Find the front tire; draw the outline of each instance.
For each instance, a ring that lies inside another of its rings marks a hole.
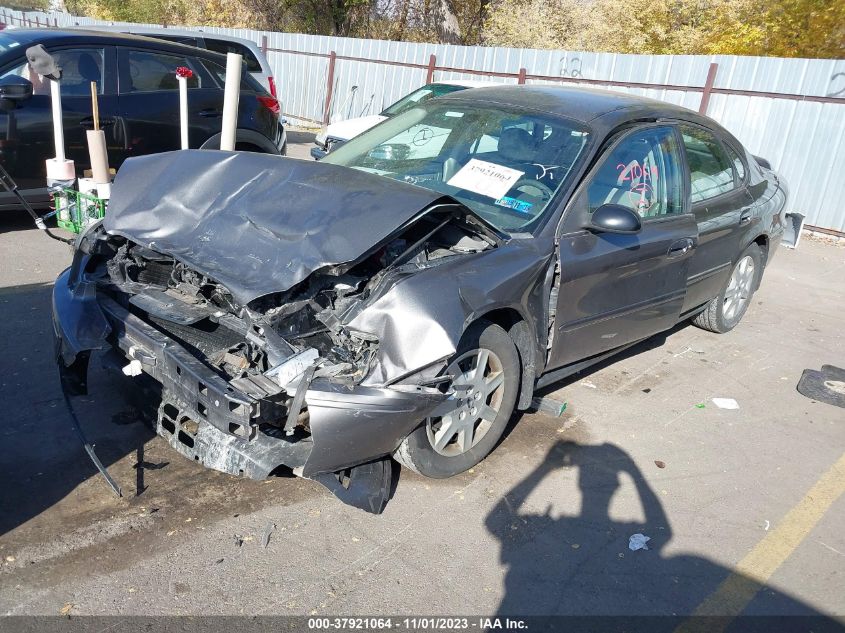
[[[463,335],[456,351],[444,373],[453,376],[453,380],[443,388],[455,392],[437,411],[403,441],[394,456],[401,464],[422,475],[434,478],[447,478],[465,471],[482,461],[493,449],[501,437],[514,410],[519,387],[520,371],[519,357],[513,341],[504,329],[490,322],[481,321],[472,325]]]
[[[725,333],[733,329],[741,320],[750,305],[752,296],[758,286],[763,270],[762,252],[757,244],[751,244],[740,256],[732,269],[730,277],[723,286],[718,296],[713,299],[705,306],[704,310],[693,319],[693,323],[700,328],[717,333]]]

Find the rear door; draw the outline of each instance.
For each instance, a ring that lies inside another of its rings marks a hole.
[[[111,163],[118,159],[119,139],[114,135],[117,110],[114,51],[110,46],[76,46],[64,48],[51,47],[49,51],[62,69],[61,87],[66,157],[73,160],[78,174],[91,167],[85,131],[93,128],[91,82],[97,85],[100,124],[105,133]],[[0,76],[15,75],[26,78],[33,83],[33,96],[18,107],[0,114],[0,158],[21,189],[38,189],[46,186],[46,173],[45,160],[55,156],[49,79],[43,80],[31,70],[24,57],[0,71]]]
[[[119,87],[119,110],[125,126],[127,157],[180,149],[179,97],[176,68],[188,66],[194,73],[188,80],[189,141],[191,148],[197,148],[221,130],[223,93],[197,58],[174,53],[144,48],[118,47]]]
[[[738,154],[728,148],[707,128],[683,122],[679,126],[689,173],[691,207],[698,225],[699,243],[690,263],[687,297],[683,312],[695,309],[717,295],[729,275],[733,262],[739,254],[741,237],[752,220],[752,199],[745,185],[745,166]]]
[[[677,132],[671,125],[651,125],[637,128],[618,137],[586,179],[567,210],[559,230],[559,280],[548,369],[554,369],[608,351],[672,327],[679,317],[685,297],[689,263],[697,242],[697,226],[685,200],[685,181],[683,157]],[[640,214],[643,229],[637,234],[602,233],[587,229],[592,213],[607,202],[626,206]]]

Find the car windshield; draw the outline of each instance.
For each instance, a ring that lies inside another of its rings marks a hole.
[[[444,95],[461,90],[466,89],[462,86],[446,84],[429,84],[410,93],[384,110],[381,115],[387,117],[391,117],[403,112],[432,98]]]
[[[499,229],[510,233],[531,231],[539,222],[553,197],[566,183],[587,142],[589,131],[568,120],[523,109],[505,106],[482,106],[470,103],[433,101],[405,112],[354,138],[328,155],[323,161],[366,171],[410,183],[452,196]]]

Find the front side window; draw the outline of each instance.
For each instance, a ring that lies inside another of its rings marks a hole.
[[[346,166],[424,187],[454,197],[501,230],[508,232],[525,232],[533,230],[543,216],[556,192],[565,186],[588,140],[589,132],[572,121],[510,106],[480,106],[470,103],[432,101],[406,111],[345,143],[322,160],[329,163]]]
[[[98,95],[103,93],[104,50],[100,48],[85,48],[50,51],[62,71],[60,82],[62,96],[90,96],[91,92],[90,86],[91,82],[96,82]],[[19,76],[29,80],[33,85],[33,95],[50,95],[50,80],[43,79],[31,69],[28,62],[23,60],[21,64],[3,73],[2,77],[9,76]]]
[[[122,49],[120,53],[120,61],[125,70],[121,83],[120,92],[148,92],[178,90],[176,71],[177,67],[188,67],[194,69],[195,65],[189,62],[188,57],[144,50]],[[201,76],[195,71],[187,81],[188,88],[201,88]],[[128,86],[124,85],[124,77],[128,82]]]
[[[690,176],[691,194],[691,200],[693,204],[706,200],[731,191],[734,187],[734,177],[731,161],[720,142],[709,132],[702,128],[682,125],[680,129],[685,147]]]
[[[683,213],[679,149],[675,134],[671,128],[662,127],[637,131],[624,138],[607,156],[588,187],[589,210],[590,214],[604,204],[616,204],[628,207],[644,218]]]
[[[381,114],[389,118],[421,104],[430,99],[441,96],[464,89],[460,86],[447,84],[429,84],[412,92],[387,108]]]

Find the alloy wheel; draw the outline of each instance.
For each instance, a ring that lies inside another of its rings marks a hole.
[[[452,376],[451,389],[453,394],[447,402],[448,410],[440,409],[442,415],[428,419],[426,424],[429,441],[436,452],[445,456],[453,457],[465,453],[481,441],[490,429],[500,410],[504,392],[504,375],[502,362],[496,354],[490,350],[482,348],[463,353],[447,367],[446,374]]]
[[[724,295],[723,312],[724,319],[731,322],[745,308],[752,294],[755,275],[755,265],[752,257],[747,255],[738,262],[733,271],[727,288]]]

